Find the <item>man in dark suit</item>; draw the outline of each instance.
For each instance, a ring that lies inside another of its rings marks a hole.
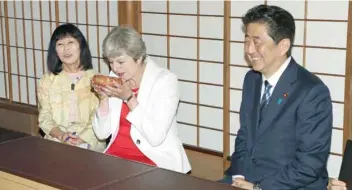
[[[235,143],[235,151],[232,156],[231,166],[226,173],[229,177],[224,179],[236,186],[248,189],[281,190],[292,189],[319,190],[326,189],[328,178],[326,165],[330,150],[332,127],[332,105],[329,90],[320,79],[298,64],[291,56],[295,33],[295,23],[291,14],[285,10],[276,6],[260,5],[249,10],[242,19],[244,26],[245,38],[244,53],[253,69],[246,74],[244,81],[240,114],[240,128]]]

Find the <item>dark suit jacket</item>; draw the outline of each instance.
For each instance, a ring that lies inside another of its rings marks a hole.
[[[329,90],[320,79],[296,63],[293,57],[290,63],[280,78],[274,89],[267,107],[264,114],[264,118],[260,125],[258,123],[262,78],[262,74],[252,70],[247,73],[244,80],[241,108],[240,109],[240,122],[241,126],[238,132],[235,144],[235,151],[232,156],[231,165],[227,172],[228,175],[241,175],[245,176],[246,180],[255,183],[260,183],[261,188],[265,190],[308,189],[318,190],[325,189],[328,181],[328,177],[326,165],[330,149],[332,128],[332,105]]]

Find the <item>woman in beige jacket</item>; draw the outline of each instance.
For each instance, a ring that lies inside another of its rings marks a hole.
[[[67,144],[97,151],[103,151],[105,147],[105,142],[98,140],[95,135],[92,129],[92,121],[99,101],[95,94],[91,90],[91,79],[95,73],[92,68],[92,59],[88,45],[81,31],[75,26],[71,24],[65,24],[58,27],[52,35],[48,51],[47,64],[49,72],[43,75],[39,82],[38,88],[39,114],[39,125],[45,134],[45,138],[59,142],[67,143]]]

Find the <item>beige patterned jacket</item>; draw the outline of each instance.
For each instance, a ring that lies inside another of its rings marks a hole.
[[[105,142],[97,140],[92,128],[92,120],[94,117],[99,101],[95,94],[91,92],[91,78],[95,75],[95,70],[87,70],[83,76],[75,86],[74,93],[77,100],[77,118],[75,122],[69,122],[70,99],[72,96],[73,91],[71,90],[72,78],[64,72],[62,72],[57,75],[50,73],[46,73],[40,80],[38,86],[38,91],[39,123],[39,127],[44,131],[46,139],[57,140],[49,135],[50,131],[55,127],[59,127],[63,132],[76,132],[78,136],[90,145],[90,149],[101,152],[105,147]]]

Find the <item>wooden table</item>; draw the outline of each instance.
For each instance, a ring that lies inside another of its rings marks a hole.
[[[205,180],[183,174],[162,169],[135,162],[130,161],[111,156],[58,143],[36,137],[26,137],[6,142],[0,144],[0,150],[1,154],[0,159],[0,183],[6,183],[9,188],[18,189],[23,189],[24,185],[30,189],[60,189],[77,190],[118,189],[145,190],[166,189],[170,190],[179,189],[188,189],[199,190],[215,189],[219,190],[228,189],[236,190],[237,188],[215,182]]]

